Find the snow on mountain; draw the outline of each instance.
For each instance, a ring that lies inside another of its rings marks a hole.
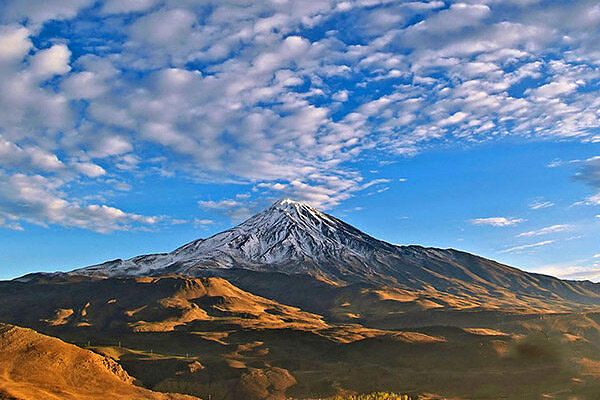
[[[378,274],[373,262],[374,254],[378,251],[385,250],[389,252],[395,251],[395,246],[372,238],[353,227],[304,203],[285,199],[277,202],[267,209],[255,215],[240,225],[206,239],[199,239],[183,246],[170,253],[140,256],[125,261],[117,260],[73,271],[77,273],[95,273],[108,276],[123,275],[141,275],[168,272],[190,274],[199,269],[242,268],[260,271],[277,271],[291,274],[304,273],[326,279],[338,280],[343,277],[361,273],[369,276]]]
[[[183,246],[170,253],[139,256],[128,260],[116,260],[76,270],[71,273],[97,276],[162,275],[173,273],[194,276],[229,276],[239,269],[262,272],[275,272],[290,275],[306,275],[335,284],[363,283],[401,287],[408,289],[427,290],[432,289],[467,296],[486,297],[523,295],[555,299],[560,298],[581,302],[599,301],[600,293],[599,285],[588,282],[566,281],[544,275],[529,273],[471,254],[451,249],[426,248],[419,246],[397,246],[376,239],[332,216],[319,211],[306,204],[286,199],[281,200],[237,226],[206,239],[199,239]]]

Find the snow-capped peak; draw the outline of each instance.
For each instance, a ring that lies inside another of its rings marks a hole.
[[[287,262],[291,259],[304,259],[310,256],[310,248],[315,246],[336,245],[329,235],[338,230],[343,223],[319,211],[305,203],[298,202],[288,199],[284,199],[276,202],[268,208],[235,227],[205,240],[195,241],[177,250],[173,253],[182,254],[216,252],[224,253],[233,258],[229,264],[240,262],[255,264],[261,264],[267,262]]]
[[[311,207],[307,203],[295,201],[289,198],[284,198],[286,199],[281,199],[275,202],[270,208],[282,208],[286,209],[291,208],[297,209],[303,206],[306,207]]]
[[[292,200],[288,198],[282,199],[275,202],[271,206],[256,215],[265,214],[269,214],[286,213],[292,215],[297,215],[303,213],[310,212],[315,213],[318,211],[309,205],[309,204]]]
[[[512,293],[519,289],[523,293],[530,293],[533,287],[536,296],[544,296],[558,288],[565,293],[572,293],[571,283],[562,283],[556,279],[541,278],[467,253],[416,246],[397,246],[376,239],[343,222],[304,203],[284,198],[235,227],[206,239],[201,239],[187,244],[170,253],[141,256],[126,260],[117,260],[77,270],[72,273],[104,276],[181,274],[195,276],[220,276],[235,280],[248,275],[238,269],[293,275],[307,275],[337,284],[358,283],[396,285],[410,289],[429,290],[433,288],[477,297],[484,293],[495,293],[500,288],[506,288]],[[586,287],[581,289],[595,292],[600,290]],[[576,297],[583,293],[578,288]]]
[[[550,296],[555,302],[558,294],[573,301],[579,301],[586,296],[595,299],[600,298],[600,290],[590,281],[579,286],[555,278],[531,274],[480,257],[450,249],[446,250],[416,246],[397,246],[376,239],[343,222],[304,203],[283,199],[235,227],[206,239],[196,240],[170,253],[141,256],[126,260],[116,260],[77,270],[71,273],[97,276],[162,275],[175,273],[193,276],[220,276],[230,280],[244,282],[262,291],[273,282],[281,282],[280,276],[271,274],[306,275],[338,285],[357,283],[361,284],[394,286],[409,290],[438,290],[468,297],[469,302],[481,296],[487,299],[495,293],[508,293],[511,305],[515,294],[532,295],[537,299]],[[263,276],[239,270],[266,272]]]
[[[304,203],[288,199],[282,199],[235,227],[206,239],[200,239],[187,244],[170,253],[138,257],[133,259],[94,266],[76,272],[92,271],[96,272],[107,267],[111,270],[107,274],[146,274],[161,270],[170,272],[189,273],[196,269],[244,268],[255,270],[269,270],[290,273],[307,273],[330,278],[339,275],[339,269],[346,270],[349,266],[368,265],[368,260],[375,249],[384,246],[392,246],[377,240],[361,232],[349,225]],[[323,272],[323,265],[339,264],[329,273]]]
[[[283,213],[291,217],[298,217],[301,215],[311,215],[316,216],[327,219],[327,215],[319,211],[307,203],[295,201],[288,198],[282,199],[274,203],[268,208],[262,212],[256,215],[276,215],[279,213]]]

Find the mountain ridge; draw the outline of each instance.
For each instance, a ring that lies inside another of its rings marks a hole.
[[[208,238],[195,240],[168,253],[144,255],[125,260],[115,260],[75,270],[69,273],[102,277],[125,276],[157,276],[169,274],[196,276],[222,276],[240,283],[236,271],[250,271],[266,273],[281,273],[290,277],[305,275],[333,286],[341,287],[356,284],[386,286],[416,291],[434,291],[468,299],[477,299],[483,304],[501,304],[506,306],[544,301],[560,304],[600,304],[600,285],[587,281],[573,281],[563,280],[547,275],[531,273],[482,257],[454,249],[442,249],[415,245],[399,246],[377,239],[338,219],[306,204],[284,199],[277,202],[238,225]],[[254,286],[250,285],[243,288],[252,291]]]
[[[413,387],[424,393],[444,393],[444,398],[510,398],[526,400],[569,388],[569,393],[598,393],[600,378],[598,363],[587,356],[597,351],[600,338],[600,285],[587,281],[569,281],[525,271],[458,250],[394,245],[374,238],[332,216],[291,201],[281,201],[232,229],[189,243],[169,253],[140,256],[127,260],[116,260],[66,273],[32,275],[0,283],[0,321],[32,328],[77,343],[93,342],[98,353],[114,357],[146,387],[158,390],[182,392],[203,397],[217,394],[225,400],[263,400],[288,397],[311,398],[322,390],[333,396],[339,388],[366,392],[380,389]],[[473,386],[489,388],[484,392],[473,393]],[[581,367],[572,368],[575,356]],[[538,378],[533,384],[530,378],[534,372]]]
[[[3,323],[0,324],[0,399],[24,400],[28,399],[95,400],[102,398],[108,398],[116,400],[202,400],[198,398],[181,394],[161,393],[153,391],[134,385],[134,379],[113,359],[79,347],[56,338],[44,335],[33,330]]]

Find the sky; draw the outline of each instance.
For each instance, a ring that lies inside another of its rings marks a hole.
[[[67,270],[108,260],[171,250],[187,242],[228,229],[281,197],[304,201],[388,242],[462,249],[530,271],[572,279],[600,280],[600,5],[597,1],[494,0],[450,1],[342,0],[42,0],[0,0],[0,280],[36,271]]]

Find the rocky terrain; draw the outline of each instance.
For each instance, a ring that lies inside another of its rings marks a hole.
[[[0,321],[37,330],[80,347],[54,339],[57,347],[80,351],[124,370],[115,378],[133,390],[181,393],[206,399],[241,400],[313,399],[383,391],[409,394],[415,398],[593,400],[600,390],[600,285],[587,281],[569,281],[527,272],[457,250],[394,245],[371,237],[346,223],[304,204],[284,199],[228,231],[191,242],[167,254],[144,255],[127,260],[115,260],[65,273],[33,274],[0,283]],[[4,397],[29,399],[44,383],[33,380],[16,387],[14,374],[5,374]],[[11,367],[21,355],[1,356]],[[66,363],[60,373],[67,378],[72,364]],[[52,368],[47,362],[40,362],[41,371]],[[67,380],[79,382],[78,375]],[[33,369],[35,362],[22,367]]]

